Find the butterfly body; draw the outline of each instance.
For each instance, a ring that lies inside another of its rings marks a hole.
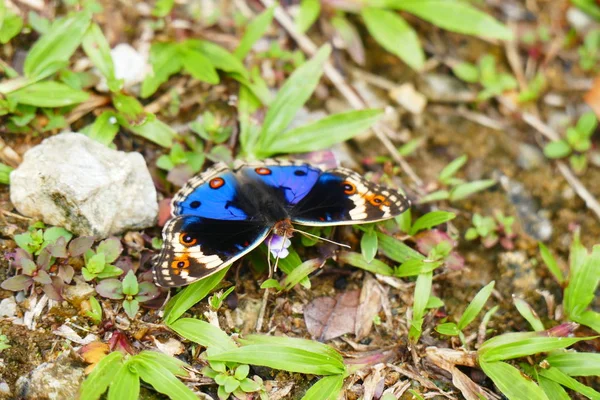
[[[292,237],[293,224],[312,226],[328,226],[374,222],[394,217],[408,209],[410,202],[399,192],[369,182],[353,171],[341,168],[325,171],[306,163],[270,160],[263,163],[248,164],[237,163],[232,170],[223,164],[218,164],[204,173],[193,178],[176,194],[172,202],[172,218],[163,229],[164,244],[154,268],[155,281],[161,286],[169,287],[182,286],[210,275],[227,266],[259,245],[271,232],[281,236]]]

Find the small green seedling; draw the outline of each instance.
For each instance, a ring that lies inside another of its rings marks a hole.
[[[464,346],[466,346],[466,340],[463,332],[466,327],[473,322],[473,321],[482,310],[494,289],[495,281],[492,281],[478,292],[470,303],[457,323],[451,322],[447,322],[437,325],[435,329],[438,333],[447,336],[458,336]]]
[[[466,164],[468,157],[463,155],[450,162],[447,166],[443,168],[438,177],[438,181],[439,185],[445,188],[430,193],[422,197],[418,202],[424,203],[443,200],[456,201],[464,199],[478,192],[495,185],[496,181],[492,179],[471,181],[467,182],[455,176],[460,169]]]
[[[82,268],[82,275],[86,281],[90,281],[96,278],[101,279],[109,278],[118,276],[122,274],[123,270],[111,264],[113,262],[117,259],[123,250],[120,240],[116,238],[108,238],[100,243],[97,247],[95,252],[91,249],[85,252],[84,257],[85,263],[85,267]]]
[[[516,219],[512,216],[506,216],[500,211],[495,211],[494,217],[482,216],[477,213],[473,215],[472,220],[473,226],[468,229],[465,234],[465,239],[470,241],[480,238],[484,247],[491,248],[500,242],[503,247],[507,249],[512,249],[514,245],[511,240],[516,236],[513,231],[513,225]]]
[[[95,325],[101,324],[102,320],[103,312],[102,307],[99,301],[93,296],[91,296],[88,301],[89,305],[89,309],[85,310],[85,315],[91,319]]]
[[[208,301],[210,305],[213,310],[218,310],[221,306],[223,301],[232,293],[236,286],[232,286],[224,292],[221,291],[209,297]]]
[[[55,243],[58,238],[63,237],[67,243],[72,238],[72,234],[64,228],[58,227],[52,227],[45,229],[45,224],[38,222],[29,227],[28,232],[21,234],[15,235],[14,239],[18,246],[31,254],[39,255],[44,248],[50,244]]]
[[[169,154],[164,154],[159,157],[156,162],[157,166],[162,169],[168,171],[172,170],[175,167],[181,165],[187,165],[192,173],[197,173],[203,166],[205,159],[204,151],[202,143],[190,140],[186,141],[192,150],[187,152],[180,143],[175,143],[171,148]]]
[[[132,269],[125,276],[122,281],[112,278],[103,280],[96,286],[96,290],[101,296],[115,300],[123,300],[122,304],[125,312],[130,319],[133,319],[139,310],[140,303],[154,299],[160,295],[158,288],[151,282],[143,282],[139,283],[137,278]]]
[[[1,334],[1,330],[0,332],[0,352],[3,350],[10,348],[11,346],[9,343],[7,335]]]
[[[190,124],[190,129],[205,141],[217,144],[221,144],[229,139],[233,131],[232,126],[227,126],[214,113],[207,111],[203,113],[202,117]]]
[[[594,29],[587,33],[584,39],[583,43],[578,49],[579,56],[580,58],[579,63],[581,67],[584,71],[590,71],[597,70],[600,63],[600,29]]]
[[[581,174],[587,169],[588,159],[587,153],[590,149],[592,145],[591,138],[597,128],[598,120],[594,112],[587,112],[580,117],[576,125],[568,128],[567,129],[565,138],[548,143],[544,149],[544,153],[548,158],[557,159],[568,157],[571,165],[575,172]]]
[[[452,69],[454,74],[463,81],[470,83],[479,83],[483,88],[478,94],[477,99],[481,101],[486,100],[510,90],[516,89],[518,85],[516,80],[511,74],[498,72],[496,66],[496,58],[492,55],[488,54],[481,57],[476,65],[466,62],[462,62],[456,65]]]
[[[257,375],[255,380],[248,378],[249,370],[249,365],[244,364],[232,366],[228,366],[226,363],[213,361],[201,371],[206,376],[213,379],[218,386],[217,394],[220,400],[224,400],[228,399],[232,396],[237,399],[243,400],[247,398],[249,393],[259,392],[261,400],[268,400],[262,380]]]

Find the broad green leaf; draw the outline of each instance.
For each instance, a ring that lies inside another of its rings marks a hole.
[[[78,12],[72,16],[55,21],[49,31],[34,43],[25,60],[24,65],[24,73],[26,77],[33,78],[40,76],[42,74],[47,75],[49,67],[53,68],[55,73],[59,68],[51,66],[64,65],[79,46],[91,20],[91,15],[87,12]],[[54,95],[55,100],[61,97],[60,95]]]
[[[110,47],[101,29],[96,23],[92,23],[88,28],[82,40],[82,46],[86,54],[92,62],[98,69],[106,79],[109,87],[111,91],[117,91],[121,89],[122,84],[117,80],[115,76],[113,60],[110,51]]]
[[[367,263],[371,263],[374,259],[377,253],[378,247],[378,240],[376,232],[373,229],[364,233],[361,239],[361,252],[364,258]]]
[[[189,318],[181,318],[170,324],[169,327],[183,337],[189,340],[211,349],[215,351],[222,352],[230,350],[234,350],[238,347],[233,340],[224,332],[217,327],[209,323],[200,320]]]
[[[471,83],[477,83],[479,80],[479,70],[476,65],[466,62],[461,62],[452,66],[452,70],[454,74],[460,79],[466,82]]]
[[[165,311],[163,319],[166,324],[170,325],[175,322],[178,318],[190,308],[209,294],[221,281],[227,272],[229,268],[227,267],[203,279],[193,283],[180,292],[172,298],[169,301],[165,307]]]
[[[430,272],[443,265],[443,261],[435,261],[420,259],[410,259],[401,264],[395,271],[393,276],[400,277],[404,277],[415,276],[426,273]]]
[[[39,107],[43,107],[52,108],[68,106],[78,104],[88,99],[89,94],[83,91],[74,89],[64,84],[53,81],[38,82],[20,89],[12,92],[7,95],[7,99],[12,102],[20,104],[24,104]]]
[[[577,392],[580,393],[593,400],[600,400],[600,393],[588,386],[584,385],[573,378],[560,371],[558,368],[552,367],[548,369],[543,369],[539,371],[540,375],[546,378],[556,382]]]
[[[564,276],[562,271],[558,265],[556,260],[549,250],[543,243],[539,242],[538,244],[539,246],[540,254],[544,262],[557,281],[562,285],[564,282]]]
[[[537,378],[539,386],[543,389],[549,400],[570,400],[571,398],[565,390],[561,385],[549,379],[542,376],[538,376]]]
[[[376,8],[366,7],[361,10],[361,14],[369,32],[373,37],[384,49],[397,56],[409,66],[415,70],[419,70],[423,67],[425,59],[425,55],[415,30],[399,15],[395,12]]]
[[[460,331],[455,323],[451,322],[446,322],[448,323],[443,323],[436,326],[435,329],[437,332],[443,335],[450,336],[455,336],[459,335]]]
[[[148,115],[145,111],[142,104],[135,97],[120,93],[113,93],[112,102],[114,106],[125,120],[128,125],[140,125],[149,120]]]
[[[572,316],[571,315],[571,319],[578,323],[582,324],[591,328],[600,333],[600,313],[588,310]]]
[[[118,351],[114,351],[109,354],[100,360],[86,379],[81,385],[79,400],[97,400],[107,389],[109,385],[115,378],[120,369],[121,361],[123,357],[122,353]]]
[[[409,339],[415,344],[418,340],[422,331],[422,325],[428,302],[431,295],[432,279],[432,271],[418,276],[415,286],[413,308],[413,315],[409,331]]]
[[[152,11],[152,15],[156,17],[163,18],[170,14],[173,7],[175,3],[175,0],[157,0],[155,3],[154,9]]]
[[[10,182],[10,173],[12,172],[13,168],[5,164],[1,163],[0,164],[0,184],[4,184],[8,185]]]
[[[107,263],[111,263],[117,260],[118,257],[121,253],[123,249],[121,242],[117,237],[111,237],[106,239],[99,243],[96,250],[97,253],[102,253],[105,255],[105,259]]]
[[[134,357],[137,359],[143,359],[147,361],[157,363],[163,366],[173,374],[179,376],[188,376],[189,374],[185,368],[187,365],[186,363],[179,359],[160,352],[161,351],[144,350],[139,353]]]
[[[105,145],[109,145],[114,139],[119,130],[119,126],[116,113],[112,111],[105,111],[98,116],[87,132],[86,135],[92,139],[97,141]]]
[[[122,282],[122,290],[125,295],[131,295],[133,296],[139,293],[139,284],[136,276],[133,270],[129,270]]]
[[[368,129],[382,116],[382,110],[357,110],[331,115],[315,122],[304,125],[279,134],[274,141],[270,142],[267,147],[260,148],[265,156],[280,153],[297,153],[308,152],[326,149],[337,143],[343,142]]]
[[[308,390],[302,398],[302,400],[336,400],[340,394],[344,380],[344,375],[330,375],[322,378],[317,382]]]
[[[465,165],[468,159],[467,155],[463,155],[453,160],[443,168],[438,177],[439,181],[447,184],[449,179],[453,178],[456,173]]]
[[[310,274],[321,267],[324,263],[324,261],[317,258],[313,258],[315,259],[310,259],[302,263],[286,276],[282,283],[283,290],[290,290],[305,279],[307,279]]]
[[[291,348],[295,348],[312,352],[318,354],[322,354],[343,364],[343,359],[340,353],[331,346],[313,340],[280,336],[272,336],[266,335],[252,334],[247,336],[243,339],[239,339],[239,341],[242,345],[265,344],[273,344],[279,346]]]
[[[544,391],[529,378],[523,375],[521,371],[507,363],[501,362],[489,362],[480,360],[479,364],[483,371],[509,400],[521,400],[525,399],[532,400],[549,400]]]
[[[557,368],[569,376],[600,376],[600,354],[596,353],[588,353],[568,352],[560,353],[556,352],[547,357],[546,361],[552,366]]]
[[[190,49],[189,47],[181,46],[180,55],[183,67],[193,78],[212,84],[219,84],[220,79],[215,68],[209,59],[201,52],[195,49]]]
[[[486,189],[495,185],[496,181],[492,179],[486,180],[481,180],[464,183],[456,186],[450,191],[450,195],[449,197],[450,201],[454,201],[461,200],[477,192],[482,191]]]
[[[349,264],[355,267],[374,273],[389,276],[393,276],[394,272],[392,268],[378,259],[371,260],[371,262],[367,262],[364,256],[358,253],[346,251],[342,251],[338,256],[338,262],[343,263]]]
[[[155,93],[159,86],[167,81],[170,76],[180,71],[182,64],[179,54],[179,45],[175,43],[162,43],[158,42],[151,45],[150,52],[150,64],[152,65],[153,73],[145,78],[142,84],[141,91],[141,97],[146,98]]]
[[[208,356],[208,361],[215,361],[232,362],[255,365],[265,366],[270,368],[308,374],[321,375],[332,375],[345,373],[345,367],[343,363],[336,359],[325,354],[312,352],[307,350],[272,344],[259,344],[244,346],[234,350]]]
[[[0,43],[4,44],[8,43],[11,39],[20,33],[23,26],[23,20],[20,16],[15,14],[10,13],[5,16],[0,24]]]
[[[589,137],[593,134],[596,129],[598,125],[598,120],[594,112],[589,111],[583,114],[579,119],[577,123],[576,128],[579,133],[585,137]]]
[[[387,0],[388,6],[411,13],[441,28],[459,33],[489,38],[493,38],[505,40],[511,40],[513,37],[512,31],[507,27],[488,14],[478,10],[467,3],[458,1],[438,0]]]
[[[417,219],[410,230],[410,235],[413,236],[417,233],[422,230],[429,229],[433,227],[449,221],[455,218],[457,216],[453,213],[444,211],[434,211],[426,214]]]
[[[127,299],[123,300],[123,301],[122,305],[125,312],[128,317],[133,320],[137,314],[139,310],[139,301],[134,298],[135,299],[129,300]]]
[[[163,147],[168,148],[172,146],[173,139],[177,133],[171,127],[157,118],[147,120],[144,124],[134,126],[130,125],[125,126],[127,129],[142,137],[151,141]]]
[[[138,400],[139,396],[140,386],[139,378],[138,374],[132,371],[128,362],[125,362],[118,371],[109,389],[107,400]]]
[[[559,140],[557,141],[553,141],[548,143],[543,149],[544,155],[549,158],[555,159],[559,158],[563,158],[569,155],[572,151],[570,146],[566,140]]]
[[[186,41],[186,45],[199,50],[203,53],[205,57],[209,59],[214,67],[216,68],[232,74],[235,79],[242,77],[246,79],[246,80],[250,78],[249,73],[242,62],[229,51],[211,42],[192,39]]]
[[[271,104],[265,116],[260,136],[260,143],[259,148],[267,147],[270,150],[275,147],[281,138],[281,135],[295,116],[298,111],[302,106],[310,97],[318,84],[323,73],[323,66],[329,56],[331,48],[328,44],[319,49],[312,59],[301,66],[290,76],[279,90],[276,97]]]
[[[588,256],[583,264],[578,268],[576,268],[575,273],[570,274],[568,287],[565,293],[565,303],[570,306],[564,310],[570,315],[575,316],[584,312],[593,300],[595,295],[595,291],[600,280],[600,245],[595,245],[593,249],[592,254]],[[569,298],[567,303],[567,296]]]
[[[472,322],[484,307],[492,292],[496,281],[492,281],[480,290],[469,304],[460,319],[457,325],[459,330],[462,330]]]
[[[519,312],[529,323],[532,327],[534,331],[544,331],[545,328],[542,322],[535,312],[528,303],[524,300],[514,295],[513,296],[513,301],[516,307]]]
[[[382,233],[378,232],[377,234],[379,243],[379,247],[384,253],[387,257],[399,263],[403,263],[411,259],[425,259],[425,256],[415,250],[414,250],[399,240]]]
[[[437,190],[439,191],[432,192],[420,198],[418,202],[419,204],[423,204],[429,202],[439,201],[442,200],[446,200],[449,198],[450,194],[447,190]]]
[[[43,237],[45,244],[49,244],[54,243],[61,237],[65,239],[65,242],[67,242],[74,236],[71,232],[64,228],[60,227],[50,227],[44,231]]]
[[[516,332],[503,334],[490,339],[485,342],[478,351],[480,360],[490,362],[512,359],[568,347],[582,340],[589,340],[589,338],[583,337],[572,338],[570,337],[552,337],[548,336],[543,332]]]
[[[301,0],[299,9],[298,14],[295,20],[295,24],[300,32],[306,32],[313,24],[319,16],[321,8],[320,0]]]
[[[269,28],[273,19],[274,7],[269,7],[256,17],[248,24],[245,32],[238,46],[232,54],[240,60],[243,60],[249,52],[254,44],[260,39]]]
[[[160,363],[151,361],[144,359],[136,358],[134,363],[135,369],[143,380],[153,386],[155,390],[168,396],[173,399],[182,400],[197,400],[198,396],[166,368]]]
[[[240,84],[238,100],[238,119],[240,128],[239,139],[244,155],[250,155],[254,153],[254,149],[259,138],[260,131],[259,127],[250,116],[260,107],[260,100],[256,98],[248,87]]]

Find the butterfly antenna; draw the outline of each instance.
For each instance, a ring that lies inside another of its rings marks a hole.
[[[300,230],[294,228],[293,231],[301,234],[308,237],[317,239],[318,240],[328,242],[342,247],[351,248],[351,246],[330,240],[310,233]]]

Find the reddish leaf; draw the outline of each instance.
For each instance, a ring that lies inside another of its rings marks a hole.
[[[60,265],[58,269],[57,275],[63,282],[68,284],[71,283],[73,277],[75,272],[73,267],[69,265]]]
[[[55,243],[48,245],[46,248],[54,258],[66,258],[68,255],[66,247],[67,242],[65,238],[65,237],[62,236],[57,239]]]
[[[36,262],[39,268],[48,271],[51,265],[52,257],[49,250],[46,248],[42,250],[37,258]]]
[[[46,271],[42,270],[37,270],[37,275],[33,277],[33,280],[43,285],[47,285],[52,283],[52,281],[49,275]]]
[[[62,292],[64,288],[64,284],[61,278],[54,276],[51,284],[44,285],[42,288],[44,292],[51,300],[60,301],[64,300],[63,295],[62,297]]]
[[[139,302],[143,302],[151,300],[157,298],[160,294],[159,288],[153,284],[155,283],[147,282],[143,282],[139,284],[139,292],[135,297]]]
[[[2,289],[14,291],[19,291],[24,290],[28,288],[32,285],[34,281],[30,276],[24,275],[18,275],[8,279],[4,281],[0,285]]]
[[[104,297],[115,300],[125,298],[122,289],[122,282],[117,279],[105,279],[100,282],[95,288],[97,293]]]
[[[119,239],[115,237],[111,237],[103,241],[99,244],[97,248],[96,253],[103,253],[105,256],[105,260],[106,264],[111,263],[116,260],[123,250],[122,245]]]
[[[23,259],[21,263],[21,266],[23,274],[27,275],[32,276],[34,273],[38,268],[36,264],[31,260],[27,259]]]
[[[68,250],[71,256],[74,257],[80,256],[90,249],[94,241],[93,237],[85,236],[76,238],[69,243]]]

